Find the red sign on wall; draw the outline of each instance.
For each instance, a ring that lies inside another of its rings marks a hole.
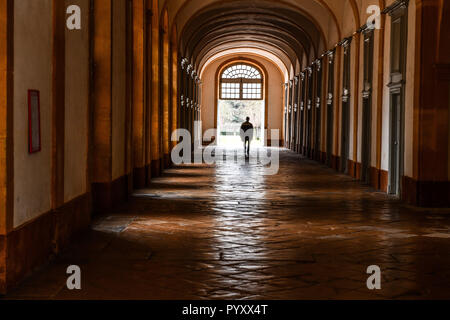
[[[29,154],[35,153],[41,151],[41,136],[40,113],[40,92],[37,90],[28,90],[28,104],[29,114],[28,112],[29,118]]]

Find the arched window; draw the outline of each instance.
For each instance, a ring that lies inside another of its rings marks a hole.
[[[263,80],[261,72],[253,66],[245,64],[239,63],[230,66],[223,71],[220,78],[220,100],[263,100]]]

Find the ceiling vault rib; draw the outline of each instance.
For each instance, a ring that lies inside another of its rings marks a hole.
[[[196,69],[204,57],[216,47],[244,39],[248,42],[257,43],[263,48],[269,49],[271,47],[275,48],[288,57],[292,65],[296,65],[297,61],[302,61],[303,57],[317,57],[320,42],[323,38],[313,22],[298,12],[281,7],[277,10],[263,6],[256,8],[246,5],[247,1],[235,1],[231,4],[211,6],[198,12],[186,23],[181,34],[181,38],[184,43],[181,44],[182,55],[188,58]]]

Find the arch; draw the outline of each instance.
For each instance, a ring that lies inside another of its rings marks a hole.
[[[331,16],[336,27],[338,37],[339,41],[342,37],[342,34],[340,26],[336,15],[334,12],[327,3],[323,0],[315,0],[317,1],[324,7],[326,8]],[[325,48],[327,48],[327,45],[325,45]]]
[[[190,47],[194,48],[201,47],[202,43],[210,43],[218,38],[223,38],[224,35],[228,36],[239,30],[245,34],[250,32],[254,35],[259,34],[263,34],[267,35],[271,34],[275,35],[277,39],[283,40],[287,45],[295,48],[294,45],[300,46],[301,50],[312,51],[317,55],[318,47],[313,38],[306,30],[304,26],[287,18],[287,15],[282,12],[277,13],[273,12],[266,12],[264,8],[251,13],[254,15],[258,15],[258,19],[248,17],[248,12],[230,8],[226,13],[221,13],[219,17],[214,16],[210,17],[211,12],[206,9],[200,15],[202,23],[194,27],[197,33],[186,34],[187,37],[183,38]],[[192,53],[195,56],[194,52],[185,52],[186,56]],[[188,22],[185,27],[190,27],[192,23]],[[215,37],[211,39],[205,39],[205,37]],[[185,28],[183,35],[187,32]]]
[[[295,60],[291,60],[292,54],[291,50],[289,52],[270,42],[268,38],[266,41],[245,38],[241,38],[241,39],[237,41],[234,39],[224,39],[219,43],[216,44],[216,46],[209,48],[205,48],[201,59],[196,59],[197,63],[197,67],[201,65],[201,61],[204,61],[208,55],[218,53],[223,50],[247,47],[252,47],[260,49],[263,51],[271,53],[281,59],[286,66],[293,64]]]
[[[271,28],[264,28],[266,29],[254,30],[250,33],[244,30],[238,31],[231,31],[225,34],[218,34],[211,33],[203,37],[200,42],[196,42],[194,51],[190,52],[186,51],[185,56],[194,56],[201,59],[203,57],[204,53],[212,49],[218,45],[227,42],[234,42],[238,39],[249,41],[256,41],[262,43],[266,43],[266,46],[275,46],[290,55],[290,61],[295,61],[303,52],[307,52],[308,56],[313,55],[314,57],[317,53],[316,46],[312,44],[310,48],[303,45],[293,35]]]
[[[265,116],[264,125],[266,130],[268,126],[268,94],[269,90],[268,85],[268,73],[264,66],[256,60],[246,57],[235,57],[230,59],[229,59],[224,62],[217,68],[215,76],[215,95],[214,102],[215,100],[214,116],[214,128],[218,129],[217,128],[218,103],[219,97],[219,90],[220,76],[227,67],[234,64],[238,63],[242,63],[246,64],[251,65],[257,68],[262,72],[264,92],[265,106],[264,105],[265,111]]]
[[[281,74],[284,75],[284,82],[288,81],[288,71],[289,61],[288,57],[280,57],[279,54],[281,53],[274,52],[254,46],[250,46],[245,47],[239,46],[232,46],[228,48],[221,48],[220,51],[208,53],[207,58],[199,63],[199,73],[201,78],[206,67],[211,63],[217,59],[224,56],[236,53],[245,54],[249,54],[257,56],[268,59],[277,66]]]
[[[262,79],[262,73],[254,66],[249,65],[244,63],[239,64],[239,63],[231,65],[226,68],[228,69],[223,70],[221,75],[221,79]]]
[[[322,35],[323,39],[324,48],[327,48],[329,39],[325,36],[324,28],[319,22],[319,20],[314,17],[298,5],[288,1],[284,0],[279,0],[278,3],[288,6],[298,11],[299,11],[312,21],[320,31]],[[336,29],[337,36],[338,42],[341,38],[341,29],[336,15],[325,0],[310,0],[323,7],[330,16]],[[175,10],[173,17],[173,21],[178,21],[182,11],[194,0],[186,0],[179,6]],[[184,29],[184,24],[181,29]],[[182,33],[180,31],[179,37]]]
[[[276,3],[279,5],[282,5],[286,9],[301,15],[308,21],[314,25],[319,35],[319,42],[323,43],[321,47],[327,48],[327,37],[326,37],[322,26],[313,17],[301,7],[292,3],[292,2],[282,0]],[[185,38],[186,27],[190,24],[193,19],[201,12],[218,5],[217,2],[211,2],[195,12],[189,16],[184,17],[181,33],[180,31],[179,36],[180,41]],[[336,17],[329,7],[323,2],[321,6],[328,12],[336,27],[337,37],[340,38],[340,27],[337,23]],[[183,10],[186,10],[187,5],[193,1],[189,0],[182,4],[178,9],[175,14],[175,20],[178,21],[181,15]],[[314,51],[314,55],[317,56],[318,54],[319,46],[315,44]],[[230,1],[225,1],[225,3],[231,3],[237,0],[232,0]],[[295,61],[298,57],[292,57],[291,60]],[[286,41],[286,45],[289,46],[289,41]],[[311,41],[306,41],[306,42],[311,44]],[[298,56],[302,56],[302,54],[297,54]],[[289,28],[285,28],[285,32]],[[297,39],[299,37],[293,37]],[[190,56],[188,53],[186,56]],[[312,43],[315,43],[313,40]]]
[[[242,62],[237,62],[227,66],[221,73],[219,77],[219,96],[221,100],[264,100],[264,93],[262,71],[256,66]]]
[[[355,27],[355,31],[361,26],[360,17],[359,9],[357,4],[355,0],[349,0],[350,4],[351,5],[354,17]]]

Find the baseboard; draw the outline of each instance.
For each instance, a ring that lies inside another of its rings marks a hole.
[[[388,172],[384,170],[377,169],[377,168],[372,167],[369,169],[370,179],[370,185],[375,189],[388,193]],[[361,163],[352,160],[348,160],[348,174],[355,179],[360,180],[362,172],[362,167]],[[331,155],[331,165],[330,167],[337,171],[340,171],[340,162],[341,160],[339,156]],[[327,164],[327,152],[322,152],[321,158],[320,162]]]
[[[147,171],[146,167],[141,167],[143,168],[135,168],[133,171],[133,181],[134,189],[140,189],[145,188],[147,179]]]
[[[383,170],[380,169],[379,171],[380,177],[380,181],[379,190],[386,193],[388,192],[389,180],[389,174],[387,171]]]
[[[370,167],[369,169],[370,175],[369,181],[370,179],[370,185],[374,188],[378,190],[380,187],[380,178],[379,169],[372,167]]]
[[[169,154],[164,154],[163,159],[163,169],[167,169],[170,168],[171,164],[171,158]]]
[[[59,253],[61,248],[68,246],[72,237],[72,236],[88,229],[91,223],[92,201],[90,193],[87,193],[79,197],[78,197],[67,203],[60,208],[53,211],[53,215],[55,223],[55,253]]]
[[[276,146],[276,143],[271,142],[273,141],[277,141],[277,140],[272,139],[268,139],[267,142],[267,147],[271,147]],[[284,147],[284,141],[282,140],[278,140],[278,141],[277,144],[278,142],[278,147]]]
[[[361,163],[357,162],[355,162],[355,179],[360,180],[361,180],[362,174],[362,167]]]
[[[160,159],[156,159],[158,160],[152,160],[151,163],[151,177],[160,177],[161,175],[161,166],[162,160]]]
[[[443,208],[450,207],[450,181],[418,181],[409,177],[402,177],[402,192],[401,199],[407,203],[415,206],[437,208]],[[370,186],[387,194],[389,185],[389,175],[388,171],[372,167],[369,167],[369,174]],[[361,163],[350,160],[348,160],[349,175],[358,180],[361,180],[362,168]],[[318,152],[313,151],[314,156],[315,154],[314,160],[328,165],[327,160],[328,156],[326,152],[321,152],[318,156]],[[337,171],[340,171],[340,157],[332,154],[330,167]],[[303,147],[303,154],[307,154],[309,153],[307,149]]]
[[[348,176],[349,174],[352,178],[356,178],[356,165],[354,161],[352,160],[348,160],[347,164],[348,170]]]
[[[91,195],[87,193],[67,203],[58,209],[48,212],[12,231],[6,235],[0,236],[0,294],[5,294],[12,288],[29,275],[37,268],[47,262],[69,244],[71,239],[76,235],[88,229],[91,221]]]
[[[322,152],[324,151],[320,152],[320,163],[325,164],[326,164],[326,158],[327,160],[326,152]]]
[[[94,213],[101,213],[110,210],[118,204],[122,203],[127,201],[128,197],[128,179],[130,179],[129,175],[125,175],[111,182],[103,183],[92,183],[92,189],[93,209]]]
[[[334,170],[339,171],[340,171],[340,157],[338,156],[332,155],[331,158],[331,166]]]
[[[423,207],[428,207],[441,208],[450,207],[450,181],[419,181],[406,176],[402,178],[402,199],[412,205]]]

